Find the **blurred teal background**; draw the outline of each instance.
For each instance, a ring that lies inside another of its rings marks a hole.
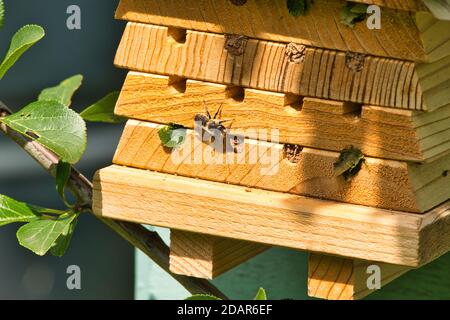
[[[45,39],[27,53],[0,83],[0,99],[13,109],[17,110],[35,99],[43,88],[54,85],[73,74],[81,73],[85,77],[83,86],[74,99],[73,108],[80,110],[112,90],[120,89],[126,72],[113,67],[112,61],[125,24],[112,18],[117,4],[117,0],[80,0],[76,1],[54,0],[5,0],[7,12],[6,26],[0,32],[0,51],[5,52],[11,35],[24,24],[33,23],[42,25],[48,31]],[[146,257],[140,254],[93,217],[86,215],[81,217],[71,245],[65,257],[38,257],[18,245],[15,236],[17,225],[0,228],[0,299],[133,299],[182,299],[189,295],[186,291]],[[213,282],[228,295],[235,299],[251,299],[261,285],[267,289],[270,298],[277,299],[289,298],[307,299],[307,254],[277,247],[262,254],[217,279]],[[54,181],[50,178],[12,142],[0,136],[0,193],[25,201],[49,207],[62,207],[54,188]],[[374,294],[371,298],[386,299],[450,299],[450,254],[427,266],[411,272]],[[87,154],[77,167],[89,177],[98,169],[109,165],[122,130],[122,126],[90,124],[88,129],[89,139]],[[82,291],[69,291],[66,287],[66,268],[73,264],[80,265],[82,273]],[[67,7],[73,4],[80,5],[82,13],[82,30],[69,31],[66,27]],[[168,241],[168,231],[163,229],[158,230]]]
[[[113,90],[119,90],[126,72],[114,68],[112,61],[124,26],[122,22],[112,19],[118,1],[110,0],[79,0],[75,1],[57,0],[5,0],[7,14],[4,28],[0,32],[0,56],[7,50],[10,37],[23,25],[29,23],[39,24],[46,29],[46,37],[22,57],[0,83],[0,99],[12,109],[17,110],[35,99],[42,88],[53,86],[71,75],[80,73],[84,75],[84,84],[75,97],[73,107],[78,111]],[[70,248],[64,258],[38,257],[18,245],[15,236],[17,224],[0,228],[0,299],[26,298],[87,299],[103,298],[108,299],[133,299],[134,275],[134,249],[93,217],[84,214],[80,219]],[[49,207],[62,207],[61,203],[55,191],[54,181],[19,148],[4,137],[0,136],[0,193],[25,201]],[[101,125],[95,124],[88,127],[88,150],[78,168],[90,178],[97,169],[109,165],[123,126]],[[66,289],[66,268],[73,264],[80,265],[82,274],[82,291],[70,291]],[[71,31],[66,28],[67,7],[72,4],[80,5],[82,15],[82,29]]]

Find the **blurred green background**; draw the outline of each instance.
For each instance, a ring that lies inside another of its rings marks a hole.
[[[112,61],[125,24],[112,18],[117,4],[117,0],[80,0],[76,1],[54,0],[5,0],[7,12],[6,24],[0,34],[0,51],[5,52],[11,35],[24,24],[35,23],[43,26],[47,33],[46,38],[25,55],[0,83],[0,99],[13,109],[17,110],[35,99],[43,88],[54,85],[73,74],[81,73],[85,77],[83,86],[74,99],[73,107],[79,110],[111,91],[120,88],[126,72],[113,67]],[[84,214],[79,221],[71,246],[64,258],[38,257],[18,245],[15,236],[17,225],[0,228],[0,299],[133,299],[184,299],[188,294],[185,290],[144,256],[136,251],[93,217]],[[270,298],[277,299],[289,298],[307,299],[307,253],[278,248],[268,251],[215,280],[216,285],[234,299],[251,299],[261,285],[267,289]],[[0,193],[25,201],[49,207],[62,207],[54,188],[54,181],[50,178],[12,142],[0,136]],[[419,270],[412,271],[370,297],[373,299],[450,299],[450,254]],[[123,126],[90,124],[88,129],[89,139],[87,154],[77,167],[89,177],[98,169],[109,165]],[[80,265],[82,273],[82,291],[69,291],[66,287],[66,268],[71,264]],[[71,31],[66,28],[67,7],[73,4],[79,5],[82,13],[82,29]],[[158,230],[168,241],[168,231],[163,229]]]

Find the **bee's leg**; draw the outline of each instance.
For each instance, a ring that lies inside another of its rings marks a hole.
[[[219,121],[219,124],[224,124],[222,123],[230,122],[230,124],[227,129],[230,130],[233,122],[235,120],[233,119],[226,119]]]
[[[216,119],[218,115],[221,115],[221,112],[223,107],[223,103],[222,103],[217,110],[213,118],[214,119]]]

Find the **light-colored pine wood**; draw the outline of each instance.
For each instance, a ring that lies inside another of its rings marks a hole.
[[[206,279],[213,279],[259,254],[269,248],[260,244],[237,240],[175,230],[171,230],[170,261],[170,269],[172,273]]]
[[[373,271],[368,267],[376,266],[377,270],[376,272],[380,271],[380,279],[381,288],[387,284],[410,270],[410,268],[402,266],[383,263],[360,260],[349,259],[340,257],[313,253],[310,252],[308,262],[308,296],[313,297],[330,300],[355,300],[364,298],[375,291],[372,285],[373,283],[369,277],[373,275]],[[368,285],[369,280],[370,289]]]
[[[182,42],[176,41],[171,35],[175,32],[165,27],[129,22],[125,31],[115,59],[115,64],[119,67],[140,71],[155,73],[271,91],[290,93],[298,95],[406,109],[431,111],[450,104],[450,91],[448,87],[450,76],[448,70],[450,63],[450,56],[433,63],[417,65],[411,62],[369,56],[365,57],[363,65],[359,64],[353,54],[323,49],[306,48],[303,62],[291,62],[286,53],[286,44],[252,39],[248,40],[242,55],[236,56],[225,49],[226,36],[216,34],[193,31],[188,31]]]
[[[346,1],[334,0],[316,0],[306,15],[299,17],[293,17],[288,11],[285,0],[249,0],[244,6],[238,7],[234,5],[228,0],[173,0],[169,1],[149,0],[122,0],[116,12],[116,18],[125,20],[150,24],[169,26],[193,30],[216,33],[240,34],[253,38],[281,42],[292,42],[322,48],[363,53],[373,55],[407,60],[429,62],[436,60],[444,56],[435,54],[430,55],[430,49],[421,42],[421,34],[416,24],[416,14],[383,8],[382,13],[382,28],[378,30],[369,30],[365,22],[357,24],[354,28],[350,28],[341,23],[341,11]],[[389,4],[390,8],[410,9],[414,8],[421,10],[423,6],[417,7],[417,1],[408,1],[400,0],[393,3],[381,1],[373,1],[361,0],[367,3],[374,2],[379,5]],[[448,40],[450,36],[449,31],[443,30],[442,34],[435,34],[435,37],[441,37],[446,34]],[[420,17],[426,16],[432,18],[432,14],[422,11]],[[448,51],[440,53],[448,56]]]
[[[239,153],[233,152],[231,146],[227,152],[213,144],[202,143],[200,135],[188,130],[185,143],[181,148],[173,150],[163,147],[157,131],[164,126],[130,119],[126,127],[113,160],[115,164],[209,180],[301,195],[403,211],[423,213],[450,198],[450,175],[444,175],[450,168],[450,154],[431,163],[422,165],[374,158],[366,158],[361,170],[348,182],[342,176],[334,176],[333,166],[340,153],[308,148],[299,151],[295,163],[284,154],[283,145],[247,139],[239,148]]]
[[[450,247],[450,203],[444,204],[424,215],[411,214],[322,200],[219,183],[117,166],[111,166],[98,172],[94,179],[93,211],[98,216],[236,239],[241,240],[360,259],[416,267],[427,263],[449,251]]]
[[[447,153],[450,148],[450,105],[431,112],[425,112],[368,106],[361,107],[356,104],[313,98],[303,98],[294,95],[249,89],[173,77],[135,72],[130,72],[127,77],[116,106],[115,113],[126,117],[166,124],[173,122],[192,128],[195,115],[204,112],[205,105],[213,113],[222,105],[222,119],[232,119],[231,130],[264,129],[279,130],[279,139],[281,143],[297,144],[309,147],[334,151],[339,151],[350,145],[360,148],[366,156],[422,162],[435,159]]]

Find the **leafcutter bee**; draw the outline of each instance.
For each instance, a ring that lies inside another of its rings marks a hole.
[[[218,117],[221,113],[223,107],[222,103],[214,115],[212,117],[205,104],[205,114],[196,114],[194,120],[196,124],[200,124],[203,130],[208,133],[211,138],[213,143],[215,138],[225,138],[227,133],[227,129],[224,125],[224,123],[232,121],[233,120],[219,120]],[[217,136],[219,133],[220,137]]]
[[[194,120],[196,126],[200,125],[202,129],[202,140],[210,143],[214,143],[218,138],[223,142],[222,146],[227,146],[228,144],[232,147],[234,152],[238,154],[238,146],[243,143],[243,139],[244,138],[232,135],[228,135],[228,130],[223,123],[231,122],[231,119],[219,120],[223,106],[223,104],[221,104],[213,116],[211,114],[205,104],[205,114],[196,114]],[[207,133],[204,138],[203,132]],[[227,139],[229,140],[227,145]]]

